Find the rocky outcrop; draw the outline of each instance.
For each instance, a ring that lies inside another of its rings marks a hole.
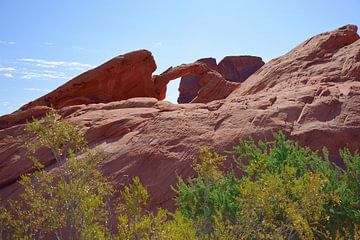
[[[207,64],[198,61],[190,64],[183,64],[179,66],[170,68],[158,76],[154,76],[154,84],[160,88],[167,85],[169,81],[180,77],[190,75],[198,77],[198,83],[200,87],[195,98],[190,102],[195,103],[206,103],[212,101],[226,98],[229,94],[239,86],[239,84],[227,81],[216,71],[210,68]]]
[[[25,110],[37,106],[46,106],[58,109],[63,107],[82,104],[99,103],[104,103],[114,101],[123,100],[135,97],[154,97],[160,100],[164,99],[166,89],[158,89],[155,92],[155,87],[152,80],[152,74],[156,69],[156,64],[150,51],[144,50],[139,50],[118,56],[103,64],[76,77],[60,87],[44,96],[29,103],[22,107],[21,110]]]
[[[197,61],[198,62],[202,62],[212,69],[220,73],[227,81],[240,83],[246,80],[249,76],[255,72],[265,64],[260,57],[250,56],[226,56],[217,66],[216,59],[212,58],[204,58]],[[186,75],[181,78],[179,89],[179,94],[178,103],[188,103],[192,101],[197,95],[201,87],[199,82],[200,78],[194,75]]]
[[[101,169],[117,187],[129,182],[133,176],[139,176],[149,190],[151,197],[150,204],[154,209],[160,206],[172,209],[174,193],[169,186],[176,186],[177,176],[189,177],[195,173],[190,168],[192,159],[198,156],[198,147],[208,145],[220,153],[230,149],[241,139],[251,136],[256,139],[270,140],[273,131],[282,130],[291,138],[314,149],[321,149],[324,145],[328,148],[333,161],[341,165],[337,150],[345,146],[353,150],[359,148],[360,125],[360,42],[356,26],[348,25],[336,30],[318,35],[301,44],[290,52],[269,62],[245,81],[225,99],[205,103],[173,104],[153,98],[139,98],[95,104],[71,106],[59,109],[66,121],[75,123],[81,126],[91,147],[100,146],[104,151],[104,158],[101,164]],[[0,177],[1,183],[0,196],[4,199],[12,198],[21,191],[15,182],[22,172],[31,171],[31,165],[22,146],[24,142],[31,139],[24,132],[24,123],[12,121],[16,124],[0,130]],[[170,69],[156,79],[160,84],[184,73],[218,75],[200,63]],[[51,171],[62,168],[52,164],[51,158],[44,152],[41,156],[41,161],[45,163]]]
[[[177,100],[178,103],[188,103],[192,101],[197,95],[201,87],[199,83],[199,77],[195,75],[190,75],[192,74],[181,77],[179,88],[179,96]],[[210,68],[214,70],[217,70],[217,66],[216,59],[212,58],[203,58],[196,61],[204,63]]]
[[[240,82],[240,83],[244,81],[251,75],[259,69],[264,65],[262,58],[253,56],[227,56],[221,60],[217,67],[218,68],[218,72],[227,80],[233,82]]]
[[[169,72],[166,71],[159,76],[151,76],[156,69],[156,64],[150,51],[144,50],[139,50],[118,56],[103,64],[76,77],[60,87],[49,93],[21,107],[20,110],[26,110],[38,106],[52,107],[58,109],[63,107],[83,104],[100,103],[105,103],[115,101],[124,100],[136,97],[153,97],[163,101],[166,95],[166,89],[167,83],[175,78],[170,77],[172,73],[179,77],[189,75],[197,77],[196,89],[191,92],[195,95],[190,98],[193,99],[198,95],[196,102],[206,102],[227,97],[230,93],[237,85],[228,83],[220,76],[213,71],[216,67],[216,61],[210,58],[199,61],[207,64],[201,68],[207,69],[199,71],[196,63],[186,65],[188,70],[184,71],[185,66],[179,66],[174,68]],[[219,92],[218,96],[208,92]],[[195,68],[195,72],[191,71]],[[200,76],[201,81],[198,80]],[[200,88],[203,88],[200,92]]]

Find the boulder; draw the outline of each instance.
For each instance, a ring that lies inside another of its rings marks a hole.
[[[248,77],[254,73],[264,65],[262,58],[254,56],[226,56],[226,57],[222,59],[219,63],[217,67],[218,68],[218,72],[227,80],[233,82],[241,82],[245,81]]]

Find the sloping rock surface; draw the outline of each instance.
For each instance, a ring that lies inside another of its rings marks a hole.
[[[175,185],[177,176],[187,177],[195,173],[190,168],[192,159],[198,156],[198,147],[208,145],[221,153],[229,149],[241,139],[251,136],[257,139],[270,139],[273,131],[282,130],[291,138],[318,150],[325,145],[330,151],[332,160],[340,164],[337,149],[343,147],[347,147],[353,150],[359,148],[360,124],[360,42],[356,26],[348,25],[333,31],[320,34],[306,41],[288,53],[267,63],[258,71],[252,75],[225,99],[204,103],[196,103],[175,105],[165,101],[159,101],[155,98],[136,98],[105,103],[75,105],[61,108],[60,112],[66,120],[80,125],[92,147],[100,146],[104,151],[104,158],[100,167],[116,186],[121,186],[129,181],[134,176],[139,176],[149,189],[151,196],[150,204],[153,208],[160,207],[172,208],[174,194],[169,185]],[[24,132],[24,123],[13,118],[12,125],[8,124],[0,132],[0,195],[4,200],[15,196],[21,191],[15,182],[21,174],[32,169],[22,145],[30,138]],[[50,169],[62,168],[53,165],[50,155],[44,150],[41,159]],[[175,71],[185,70],[188,66]],[[200,63],[197,69],[203,69]]]

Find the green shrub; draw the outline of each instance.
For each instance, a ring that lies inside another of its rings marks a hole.
[[[186,181],[179,179],[177,189],[178,196],[176,202],[180,210],[186,217],[195,221],[197,225],[198,233],[216,239],[226,238],[231,239],[359,239],[360,205],[360,157],[356,152],[353,156],[347,148],[339,151],[346,167],[342,169],[332,164],[328,158],[328,153],[325,148],[320,155],[309,148],[299,146],[296,142],[286,139],[284,134],[280,132],[274,135],[274,141],[266,142],[249,140],[241,141],[239,145],[234,147],[232,153],[237,164],[244,176],[240,179],[236,179],[232,173],[222,173],[219,169],[219,160],[208,160],[213,158],[218,159],[219,155],[211,153],[206,147],[200,153],[199,162],[195,169],[199,176]],[[197,169],[209,169],[216,174],[206,175]]]
[[[10,202],[10,211],[13,215],[9,221],[12,237],[22,239],[43,239],[54,236],[60,239],[77,239],[104,238],[111,233],[104,226],[108,225],[107,197],[111,192],[111,187],[97,168],[102,156],[99,152],[90,151],[86,146],[84,138],[77,127],[61,120],[60,116],[53,110],[40,121],[36,120],[26,126],[26,131],[34,135],[34,140],[26,145],[33,154],[38,148],[43,147],[50,149],[58,164],[64,163],[58,172],[47,172],[44,167],[34,156],[30,156],[38,170],[31,174],[23,175],[18,183],[24,188],[18,199]],[[75,155],[75,151],[82,153],[79,157]]]

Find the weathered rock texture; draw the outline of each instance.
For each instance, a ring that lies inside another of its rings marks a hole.
[[[154,81],[156,86],[160,86],[162,88],[167,85],[169,81],[180,77],[190,75],[198,77],[198,83],[200,87],[195,97],[191,102],[194,103],[206,103],[215,100],[224,99],[233,91],[239,86],[239,83],[230,82],[224,79],[221,74],[211,68],[206,64],[198,61],[190,64],[183,64],[179,66],[170,68],[158,76],[154,76]]]
[[[198,87],[191,99],[197,98],[196,102],[208,102],[213,100],[224,99],[236,88],[237,84],[228,83],[224,78],[212,68],[217,66],[215,60],[215,66],[211,59],[204,59],[205,64],[200,68],[196,62],[192,64],[182,65],[168,70],[158,76],[151,76],[156,69],[156,64],[150,51],[144,50],[139,50],[118,56],[103,64],[76,77],[60,87],[49,93],[21,107],[20,110],[25,110],[30,109],[36,106],[45,106],[57,109],[64,107],[82,104],[99,103],[105,103],[115,101],[124,100],[136,97],[153,97],[163,101],[166,95],[166,86],[170,80],[174,80],[173,76],[180,77],[190,74],[197,76],[197,83]],[[213,95],[212,91],[218,93]]]
[[[259,69],[264,65],[264,63],[260,57],[250,56],[228,56],[223,59],[220,62],[217,67],[219,72],[226,80],[234,82],[241,82],[245,81],[248,77]]]
[[[270,139],[272,131],[282,130],[290,137],[315,149],[325,146],[329,148],[333,161],[340,164],[337,150],[342,147],[347,147],[353,150],[359,148],[360,124],[360,42],[356,26],[348,25],[336,30],[318,35],[306,41],[288,53],[267,63],[225,99],[206,103],[181,104],[177,105],[151,98],[136,98],[123,101],[63,107],[60,111],[67,121],[80,125],[85,133],[91,147],[100,146],[104,149],[105,155],[100,168],[118,186],[128,182],[134,176],[139,176],[149,189],[151,196],[151,207],[172,207],[174,194],[170,187],[175,185],[177,175],[186,177],[195,173],[190,168],[192,159],[198,155],[198,146],[209,145],[221,153],[231,148],[241,138]],[[15,182],[22,172],[31,171],[31,165],[22,146],[29,138],[24,132],[24,124],[14,115],[7,127],[0,131],[0,195],[4,200],[13,197],[21,190]],[[159,80],[165,81],[182,71],[189,71],[189,65],[168,70]],[[50,156],[44,151],[40,160],[53,169],[60,169],[53,165]],[[197,63],[195,69],[191,74],[201,72],[203,68],[201,63]],[[23,119],[27,114],[18,118]]]
[[[192,101],[197,95],[201,87],[199,83],[199,77],[195,75],[189,75],[183,76],[180,81],[179,90],[179,96],[177,102],[180,103],[188,103]],[[212,58],[203,58],[196,61],[204,63],[210,68],[214,70],[217,70],[217,66],[216,59]]]
[[[155,92],[151,74],[156,70],[156,64],[150,51],[144,50],[140,50],[121,55],[116,57],[94,69],[88,71],[76,77],[55,90],[38,99],[23,106],[21,110],[29,109],[35,106],[46,106],[58,109],[67,106],[93,103],[117,101],[139,96],[150,97],[155,97],[162,100],[165,96],[164,89],[159,89],[159,92]]]
[[[220,73],[223,78],[228,81],[233,82],[240,83],[246,80],[249,76],[255,72],[265,64],[260,57],[250,56],[226,56],[217,66],[216,59],[212,58],[204,58],[197,61],[204,63],[210,68]],[[200,82],[200,77],[195,75],[186,75],[181,78],[179,89],[180,95],[179,93],[178,103],[187,103],[191,102],[195,99],[199,92],[201,87]]]

